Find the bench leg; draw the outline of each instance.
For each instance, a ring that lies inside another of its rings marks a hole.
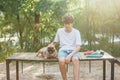
[[[89,73],[91,73],[91,61],[89,61]]]
[[[68,73],[68,64],[66,64],[66,70]]]
[[[23,61],[21,61],[21,68],[23,74]]]
[[[106,60],[103,60],[103,80],[106,80]]]
[[[111,80],[114,80],[114,60],[111,60]]]
[[[43,62],[43,73],[45,73],[45,62]]]
[[[6,76],[7,80],[10,80],[10,69],[9,65],[11,61],[7,60],[6,61]]]
[[[16,80],[19,80],[19,61],[16,61]]]

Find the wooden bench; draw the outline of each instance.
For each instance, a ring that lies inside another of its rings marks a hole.
[[[16,63],[16,80],[19,80],[19,62],[24,61],[29,61],[29,62],[33,61],[38,62],[42,62],[43,64],[43,71],[45,74],[45,64],[43,63],[48,62],[58,62],[58,59],[47,59],[41,58],[36,56],[36,53],[32,52],[17,52],[19,53],[15,53],[11,56],[6,59],[6,74],[7,80],[10,80],[10,65],[9,64],[13,61],[17,62]],[[114,80],[114,68],[115,58],[109,54],[107,53],[103,54],[105,55],[100,58],[89,58],[84,55],[83,52],[80,52],[80,56],[81,55],[79,60],[82,61],[92,61],[99,60],[103,61],[103,80],[106,80],[106,62],[107,60],[110,61],[111,65],[111,80]]]

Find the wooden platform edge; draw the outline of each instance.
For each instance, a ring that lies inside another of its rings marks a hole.
[[[115,62],[116,64],[120,66],[120,59],[117,59],[116,57]]]

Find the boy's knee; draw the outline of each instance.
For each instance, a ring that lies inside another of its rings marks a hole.
[[[79,62],[79,59],[76,57],[72,57],[72,62]]]

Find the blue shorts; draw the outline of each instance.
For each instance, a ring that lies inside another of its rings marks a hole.
[[[74,50],[62,50],[58,52],[58,58],[67,57],[67,55],[68,55]],[[78,53],[80,52],[76,53],[71,57],[75,57],[80,58],[80,53]]]

